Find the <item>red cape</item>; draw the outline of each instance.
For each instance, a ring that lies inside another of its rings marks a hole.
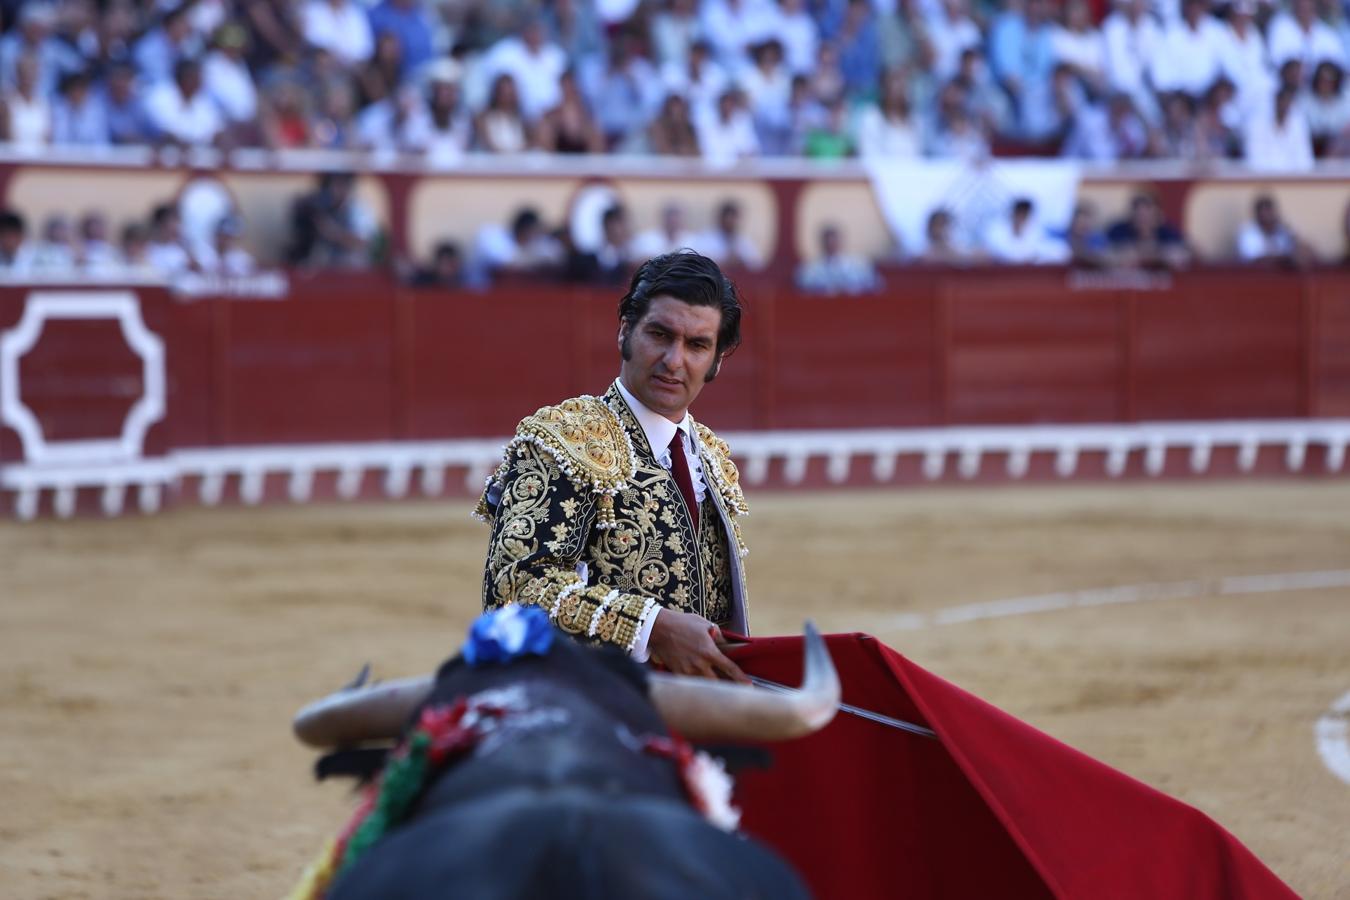
[[[820,734],[772,747],[773,769],[740,773],[737,790],[745,830],[769,843],[794,863],[820,898],[1005,898],[1038,897],[1174,900],[1296,898],[1295,894],[1234,837],[1201,812],[1071,748],[917,666],[867,634],[829,635],[827,641],[843,684],[843,702],[934,729],[939,740],[917,736],[841,712]],[[730,653],[746,672],[792,686],[801,682],[801,637],[754,639]]]

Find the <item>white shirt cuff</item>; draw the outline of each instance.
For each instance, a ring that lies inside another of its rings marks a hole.
[[[630,653],[631,657],[635,662],[644,663],[648,661],[650,657],[648,645],[655,621],[661,610],[658,608],[653,615],[647,617],[641,626]]]

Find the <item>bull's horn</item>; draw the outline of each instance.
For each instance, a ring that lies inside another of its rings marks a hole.
[[[809,622],[805,624],[803,682],[799,690],[780,692],[693,677],[656,674],[651,677],[650,692],[653,702],[669,725],[684,736],[694,740],[729,740],[774,741],[801,737],[823,728],[835,716],[840,700],[840,682],[825,643],[814,625]]]
[[[314,747],[325,748],[348,746],[369,740],[398,737],[410,714],[429,694],[433,685],[433,676],[425,675],[385,682],[371,686],[349,687],[307,705],[293,719],[293,730],[299,740]]]

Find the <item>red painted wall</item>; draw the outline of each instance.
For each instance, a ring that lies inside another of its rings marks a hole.
[[[863,298],[820,298],[748,283],[744,344],[696,406],[700,418],[721,429],[815,429],[1167,419],[1272,418],[1350,415],[1350,272],[1199,271],[1178,275],[1162,290],[1073,289],[1064,271],[1005,269],[955,272],[907,270],[891,273],[887,295]],[[173,299],[160,290],[138,289],[148,326],[165,338],[168,362],[168,416],[150,432],[151,452],[173,447],[447,438],[506,435],[520,416],[571,394],[602,391],[616,372],[616,291],[515,284],[482,294],[403,290],[377,276],[299,279],[287,300]],[[36,411],[49,438],[95,436],[112,431],[138,391],[139,375],[115,327],[106,323],[56,323],[20,365],[23,401]],[[0,332],[18,322],[29,289],[0,288]],[[21,458],[15,433],[0,427],[0,461]]]

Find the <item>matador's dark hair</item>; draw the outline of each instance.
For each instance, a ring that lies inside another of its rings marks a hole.
[[[742,313],[738,292],[734,284],[711,259],[691,250],[681,250],[651,258],[640,266],[634,274],[628,291],[619,302],[618,313],[620,321],[631,331],[647,312],[654,297],[668,295],[691,305],[719,308],[721,316],[716,349],[720,358],[731,354],[741,343],[740,328]]]

